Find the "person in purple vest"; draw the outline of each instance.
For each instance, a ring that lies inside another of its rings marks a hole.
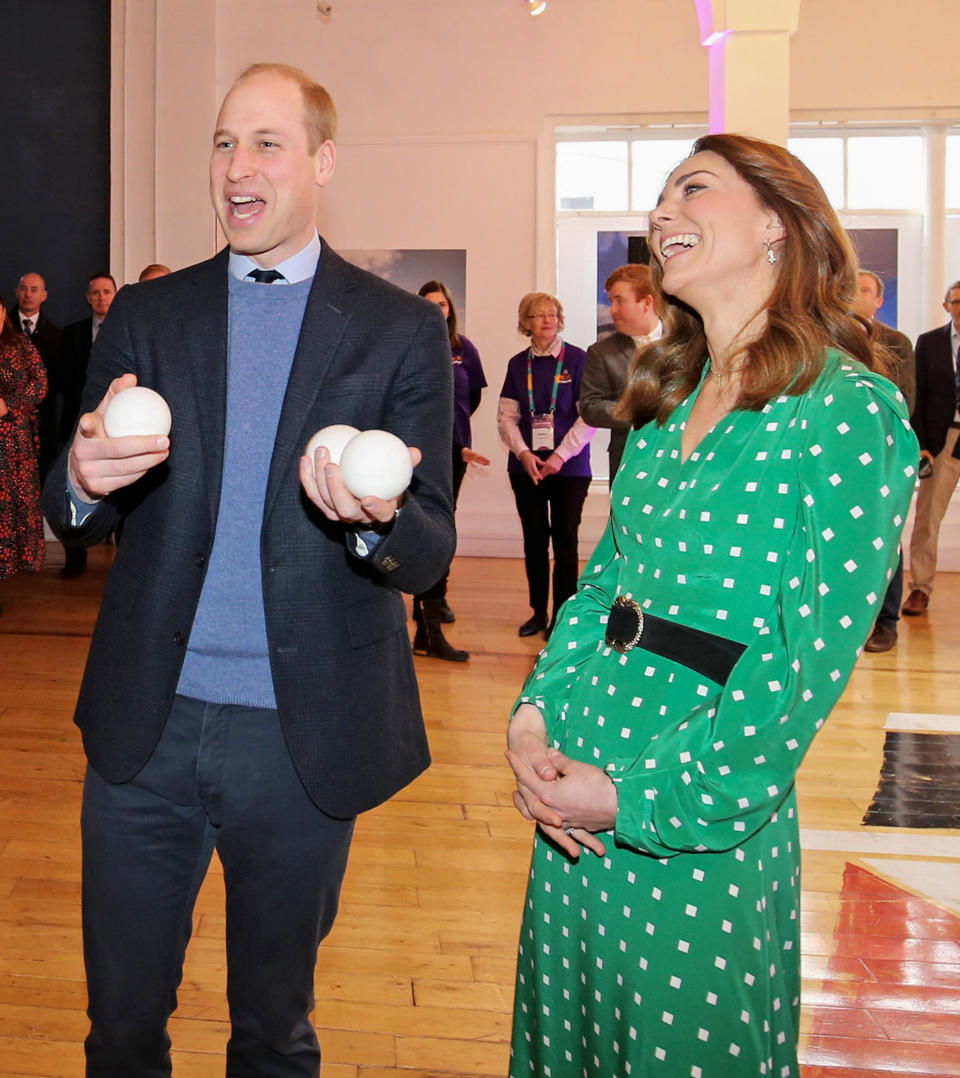
[[[498,409],[498,431],[509,452],[508,473],[523,531],[525,567],[532,615],[518,628],[519,635],[549,634],[562,604],[575,590],[578,573],[578,529],[591,478],[589,443],[596,431],[581,419],[578,402],[586,353],[582,349],[564,342],[559,333],[565,326],[561,301],[547,292],[532,292],[523,297],[518,308],[518,331],[529,338],[529,346],[509,360]],[[549,554],[551,540],[554,554],[552,619],[547,618],[550,577]]]
[[[432,279],[420,287],[418,295],[439,306],[446,320],[452,359],[454,410],[452,450],[453,497],[455,506],[468,464],[490,465],[489,459],[473,450],[470,418],[480,404],[482,391],[487,384],[479,354],[473,343],[458,332],[457,315],[452,293],[442,281]],[[451,624],[457,619],[446,601],[449,566],[442,577],[426,591],[414,596],[413,615],[417,627],[413,645],[414,654],[461,663],[469,659],[469,652],[454,647],[444,638],[442,624]]]

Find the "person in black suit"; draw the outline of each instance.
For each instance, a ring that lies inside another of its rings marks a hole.
[[[77,433],[45,484],[45,507],[55,529],[73,542],[96,542],[125,514],[124,534],[107,582],[76,710],[88,760],[82,817],[85,956],[92,1026],[86,1041],[88,1076],[170,1074],[167,1016],[174,1010],[194,901],[214,848],[223,865],[227,899],[226,936],[231,1033],[226,1053],[228,1075],[317,1076],[321,1054],[310,1020],[317,946],[333,924],[355,816],[395,794],[430,763],[401,593],[424,591],[445,570],[455,550],[451,470],[452,384],[446,327],[439,308],[348,264],[318,238],[315,223],[322,189],[335,172],[335,110],[327,92],[300,71],[281,65],[253,65],[233,83],[218,116],[210,163],[210,197],[230,247],[207,262],[121,290],[94,345]],[[335,423],[390,430],[409,445],[415,473],[408,491],[392,500],[350,494],[324,447],[307,459],[303,449],[316,429]],[[136,381],[166,398],[174,418],[170,435],[106,438],[102,416],[112,398]]]
[[[918,439],[921,458],[932,465],[932,474],[920,484],[910,548],[911,591],[901,611],[908,616],[921,616],[928,608],[936,569],[939,529],[960,475],[960,413],[958,409],[958,349],[960,345],[960,279],[947,289],[943,306],[951,318],[946,325],[920,335],[916,347],[916,405],[911,421]]]
[[[96,272],[89,277],[85,297],[91,309],[91,316],[65,326],[62,334],[60,360],[58,367],[57,384],[61,400],[57,436],[58,448],[66,445],[72,437],[80,411],[81,398],[85,382],[91,349],[117,291],[115,279],[108,272]],[[65,545],[65,563],[60,572],[61,579],[71,579],[81,574],[87,566],[87,552],[84,546]]]
[[[15,291],[17,302],[9,313],[13,326],[28,336],[42,359],[47,375],[48,393],[38,407],[38,431],[40,442],[39,465],[41,482],[46,475],[58,449],[57,440],[58,413],[62,405],[62,395],[58,381],[61,328],[46,317],[41,307],[48,297],[44,278],[36,272],[28,272],[21,277]]]

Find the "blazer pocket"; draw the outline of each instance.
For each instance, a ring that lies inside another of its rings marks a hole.
[[[375,602],[359,604],[348,609],[346,613],[346,622],[351,643],[354,648],[361,648],[389,638],[399,631],[406,632],[407,613],[405,604],[398,593],[393,593],[385,603],[382,597]]]

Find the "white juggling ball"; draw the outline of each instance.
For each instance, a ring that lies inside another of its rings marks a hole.
[[[357,498],[373,496],[386,500],[396,498],[406,490],[412,477],[413,467],[408,448],[401,439],[387,431],[374,429],[361,432],[349,442],[343,451],[340,463],[342,478],[348,490]]]
[[[158,392],[143,386],[133,386],[122,390],[113,397],[108,404],[103,417],[105,433],[110,438],[131,436],[168,435],[172,424],[171,412],[164,398]]]
[[[321,446],[327,449],[332,463],[339,464],[344,449],[348,442],[360,433],[358,429],[350,425],[344,424],[333,424],[319,430],[310,438],[304,452],[313,461],[316,450]]]

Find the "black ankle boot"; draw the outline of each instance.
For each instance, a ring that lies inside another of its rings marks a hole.
[[[453,624],[456,620],[455,614],[444,598],[441,602],[441,620],[442,624]]]
[[[412,647],[415,654],[426,654],[428,647],[428,637],[423,615],[421,600],[414,597],[413,606],[413,617],[416,627],[415,635]]]
[[[417,647],[416,639],[414,645],[414,653],[453,662],[463,662],[469,660],[469,652],[454,648],[444,637],[441,626],[441,600],[424,600],[421,604],[423,623],[423,637],[421,641],[421,647]],[[418,639],[420,634],[418,629]]]

